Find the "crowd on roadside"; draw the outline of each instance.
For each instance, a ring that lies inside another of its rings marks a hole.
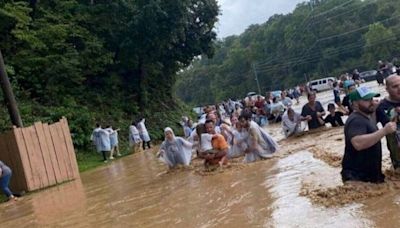
[[[377,164],[381,162],[378,158],[378,139],[388,134],[388,144],[395,170],[400,170],[400,157],[396,151],[400,142],[400,136],[390,137],[396,129],[390,120],[399,118],[400,108],[388,110],[388,107],[400,107],[400,76],[392,75],[385,79],[389,97],[379,102],[372,98],[377,95],[362,85],[363,81],[356,68],[351,74],[346,73],[340,76],[340,80],[332,82],[333,101],[325,107],[318,101],[316,93],[310,88],[297,86],[290,90],[269,92],[264,96],[251,94],[239,101],[229,100],[216,105],[204,107],[203,113],[196,122],[187,117],[182,118],[184,137],[176,136],[170,127],[164,129],[165,139],[160,148],[157,157],[171,168],[179,165],[189,165],[194,156],[204,160],[205,168],[212,166],[223,167],[227,165],[230,159],[243,157],[243,162],[247,163],[269,158],[278,150],[278,144],[264,128],[271,123],[281,123],[282,133],[287,137],[301,134],[305,129],[312,130],[328,125],[332,127],[345,126],[345,151],[342,175],[344,181],[353,180],[380,182],[379,177],[382,171],[378,172]],[[91,135],[98,152],[102,152],[104,161],[108,161],[106,155],[109,151],[109,159],[113,159],[113,153],[119,154],[118,145],[118,130],[108,126],[102,129],[99,124]],[[129,141],[132,149],[136,151],[141,149],[150,148],[150,138],[145,125],[145,118],[132,123],[129,129]],[[300,114],[292,107],[299,104],[299,98],[305,93],[307,97],[307,103],[302,106]],[[375,147],[373,152],[366,153],[365,157],[357,157],[354,151],[371,150],[371,146]],[[354,137],[362,133],[367,135],[375,132],[382,132],[374,138]],[[376,121],[381,122],[384,130],[377,130]],[[380,66],[384,75],[391,73],[385,71],[386,67]],[[359,163],[374,163],[374,167]],[[373,175],[365,167],[375,170]],[[394,90],[398,90],[398,99],[394,94]],[[346,126],[342,118],[347,115]],[[361,118],[362,125],[353,125],[359,122]],[[365,139],[370,139],[369,143],[365,144]],[[380,77],[376,81],[381,84]],[[361,117],[367,117],[366,122]],[[389,88],[396,84],[394,89]],[[343,92],[345,96],[341,100]],[[366,129],[359,126],[367,126]],[[390,118],[385,118],[390,114]]]
[[[218,105],[204,107],[204,113],[196,124],[185,118],[190,124],[183,120],[185,131],[185,138],[176,137],[170,128],[165,129],[166,138],[161,147],[158,156],[171,168],[179,164],[188,165],[191,161],[191,151],[195,151],[197,157],[204,159],[204,166],[217,165],[222,167],[228,163],[230,159],[242,156],[244,162],[251,162],[268,158],[278,150],[278,145],[270,135],[262,128],[269,122],[281,122],[283,132],[287,138],[305,131],[302,123],[306,123],[309,130],[317,129],[328,124],[332,127],[344,126],[345,146],[341,173],[343,181],[361,181],[379,183],[384,181],[384,176],[381,169],[382,157],[381,138],[386,136],[394,173],[400,174],[400,75],[393,74],[383,78],[389,96],[381,100],[375,100],[379,95],[362,84],[358,71],[354,70],[352,75],[348,74],[342,75],[340,82],[332,82],[333,102],[327,105],[328,114],[318,100],[315,92],[309,90],[307,94],[308,101],[302,108],[301,114],[292,109],[293,103],[292,99],[287,99],[287,92],[282,92],[280,97],[274,97],[267,93],[265,97],[259,96],[254,97],[248,96],[239,103],[230,104],[231,101]],[[348,116],[346,123],[341,119],[344,115]],[[382,123],[382,128],[378,130],[377,123]],[[340,99],[343,92],[345,94],[344,98]],[[184,147],[186,152],[182,153]]]
[[[362,85],[363,81],[359,76],[358,70],[354,70],[352,74],[345,74],[340,77],[341,81],[332,83],[333,98],[334,102],[327,105],[328,115],[322,105],[317,99],[316,93],[309,88],[296,87],[292,90],[284,91],[278,94],[266,93],[265,97],[259,96],[248,96],[240,102],[229,100],[218,105],[205,107],[203,114],[196,123],[186,117],[182,118],[182,124],[184,131],[184,137],[176,136],[170,127],[164,129],[165,139],[161,145],[157,157],[171,169],[179,165],[189,165],[194,156],[204,160],[204,166],[207,168],[212,166],[223,167],[227,165],[231,159],[243,157],[243,162],[248,163],[270,158],[278,151],[278,144],[264,128],[270,122],[281,123],[283,133],[287,138],[300,133],[305,129],[302,123],[307,123],[309,131],[329,124],[331,127],[344,126],[345,147],[342,162],[342,170],[341,174],[343,182],[352,181],[359,181],[377,183],[383,182],[385,177],[382,171],[382,152],[381,139],[386,137],[393,169],[396,175],[400,175],[400,67],[396,68],[396,74],[391,74],[390,67],[379,60],[379,68],[384,78],[377,77],[377,84],[386,86],[387,96],[380,100],[373,99],[381,95]],[[102,127],[98,123],[91,136],[97,151],[102,154],[104,162],[114,159],[114,154],[120,156],[118,145],[118,130],[110,126]],[[151,148],[149,135],[143,117],[129,125],[129,140],[132,150],[137,151],[142,149]],[[8,166],[0,160],[0,188],[9,200],[16,200],[20,194],[14,193],[8,187],[12,172]],[[294,98],[297,103],[305,90],[308,101],[302,108],[301,114],[292,109]],[[342,115],[349,115],[344,125]],[[342,100],[340,93],[346,93]],[[377,128],[377,123],[381,124],[382,128]]]

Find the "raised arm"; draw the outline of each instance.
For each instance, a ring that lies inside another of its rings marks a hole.
[[[388,122],[384,127],[373,133],[360,135],[355,136],[351,139],[351,143],[356,150],[359,151],[366,149],[372,146],[378,142],[385,136],[394,132],[395,132],[397,127],[395,122]]]

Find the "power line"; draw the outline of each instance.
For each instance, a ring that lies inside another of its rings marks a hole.
[[[351,0],[346,2],[345,2],[328,10],[322,12],[316,15],[312,16],[313,19],[318,18],[318,17],[330,12],[331,12],[342,7],[355,0]],[[292,40],[296,35],[304,33],[306,29],[308,29],[311,24],[314,24],[314,21],[309,21],[306,26],[305,25],[300,33],[297,33],[297,31],[290,37],[286,40]],[[271,63],[274,60],[282,60],[283,58],[282,59],[283,54],[278,57],[272,57],[265,61],[261,63],[258,63],[257,66],[260,66]],[[305,21],[309,19],[312,14],[313,11],[311,11],[308,15],[303,21],[299,27],[300,28],[301,28]],[[302,54],[304,54],[303,52]]]
[[[324,15],[330,12],[340,8],[346,5],[351,2],[355,1],[354,0],[350,0],[348,1],[343,3],[328,10],[322,12],[312,17],[316,18],[314,17],[319,17]]]
[[[367,6],[377,3],[377,0],[373,0],[373,1],[366,3],[367,4],[360,3],[357,5],[356,5],[357,7],[355,7],[352,9],[346,11],[342,13],[334,15],[330,17],[326,18],[323,20],[316,21],[315,25],[316,24],[318,24],[324,21],[324,20],[326,21],[330,21],[330,20],[335,18],[338,17],[345,15],[352,12],[356,11],[358,7],[358,6],[362,6],[359,9],[359,10]]]
[[[302,22],[298,28],[302,28],[301,32],[299,34],[298,32],[300,29],[293,33],[293,35],[286,39],[289,40],[293,40],[294,37],[304,33],[311,23],[311,21],[307,21],[309,22],[304,26],[303,24],[308,20],[309,20],[312,14],[313,10],[311,10],[309,14],[307,16]],[[331,9],[324,11],[318,15],[312,16],[312,18],[320,16],[322,13],[330,11],[328,12],[330,12],[345,5],[350,2],[354,1],[355,0],[350,0],[335,7]],[[258,65],[258,66],[269,63],[276,59],[280,58],[284,55],[283,54],[278,57],[272,57],[272,56],[267,60],[261,63],[256,64]]]
[[[397,36],[395,36],[400,34],[400,33],[398,33],[376,42],[372,43],[368,45],[354,45],[351,47],[341,48],[344,50],[340,51],[333,51],[327,55],[324,56],[326,57],[331,57],[351,51],[358,48],[367,48],[375,46],[389,41],[396,40]],[[287,63],[275,66],[276,67],[282,67],[291,65],[292,66],[309,63],[315,62],[317,60],[321,59],[320,56],[315,56],[309,58],[298,60],[300,61],[289,63]],[[260,70],[256,71],[259,73],[263,73],[274,72],[275,70],[271,68],[270,69]]]
[[[369,28],[369,26],[377,23],[389,21],[400,17],[400,15],[398,15],[396,16],[379,21],[375,22],[359,28],[342,33],[343,34],[334,35],[327,37],[325,37],[318,40],[321,41],[322,41],[330,39],[339,37],[356,32],[364,29]]]
[[[395,16],[378,21],[367,25],[359,28],[355,29],[339,34],[321,38],[314,42],[314,44],[305,51],[302,53],[300,57],[294,57],[290,60],[302,59],[304,53],[309,51],[319,43],[319,42],[331,39],[340,37],[353,33],[364,29],[369,28],[369,26],[376,23],[385,22],[395,19],[400,17],[400,15],[396,15],[398,16]],[[264,69],[264,67],[269,67],[267,66],[274,67],[275,65],[279,65],[280,64],[275,64],[273,65],[262,65],[260,68]],[[258,66],[260,66],[259,64]]]

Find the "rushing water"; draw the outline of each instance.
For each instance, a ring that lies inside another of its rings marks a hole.
[[[310,198],[300,193],[305,184],[309,183],[318,187],[333,187],[342,185],[339,173],[341,167],[335,167],[317,158],[308,149],[295,149],[291,153],[283,154],[272,159],[213,173],[213,175],[202,175],[194,169],[183,169],[168,173],[166,167],[157,161],[153,151],[138,153],[116,161],[98,169],[83,173],[80,179],[25,196],[17,202],[0,204],[0,215],[1,227],[342,227],[400,227],[400,197],[399,190],[390,190],[380,196],[329,207],[313,202]],[[327,139],[322,148],[331,148],[338,153],[343,150],[343,142],[340,138],[342,129],[320,133],[318,137],[311,135],[302,138],[282,142],[301,148],[308,143],[319,143],[321,139]],[[385,161],[389,155],[385,150]],[[282,146],[283,151],[290,150]]]
[[[400,195],[396,192],[361,203],[356,203],[328,208],[320,205],[313,204],[308,198],[299,195],[302,182],[306,180],[328,182],[333,185],[340,184],[339,169],[330,167],[323,162],[314,158],[311,153],[305,151],[292,154],[279,160],[262,161],[231,172],[224,172],[208,176],[199,175],[191,170],[180,170],[176,172],[166,173],[165,167],[158,163],[151,152],[140,153],[117,161],[103,168],[82,174],[82,179],[26,196],[17,202],[0,205],[2,227],[41,227],[45,226],[104,227],[314,227],[318,226],[327,227],[399,227],[400,223]]]

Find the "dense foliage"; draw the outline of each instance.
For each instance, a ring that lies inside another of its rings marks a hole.
[[[356,68],[362,71],[376,68],[379,59],[392,61],[394,57],[399,56],[400,44],[398,38],[400,34],[400,1],[396,0],[313,0],[298,4],[292,13],[285,15],[274,15],[266,22],[260,25],[251,25],[245,32],[238,36],[230,36],[216,42],[217,49],[213,58],[202,57],[197,59],[190,68],[181,73],[176,89],[177,95],[186,102],[197,105],[214,103],[230,98],[242,98],[249,91],[258,91],[256,74],[258,79],[261,92],[278,89],[287,88],[299,83],[304,83],[306,78],[319,78],[329,76],[338,76],[342,73],[351,71]]]
[[[213,30],[219,11],[216,0],[184,0],[176,1],[154,0],[36,0],[24,1],[0,0],[0,49],[3,54],[8,74],[15,91],[24,124],[29,125],[38,120],[49,122],[56,121],[62,116],[66,116],[69,120],[75,146],[79,149],[88,148],[91,130],[96,122],[121,128],[122,138],[126,139],[129,124],[140,116],[146,117],[147,126],[153,138],[160,138],[163,134],[162,129],[167,126],[176,127],[179,118],[187,109],[173,98],[172,88],[176,80],[176,72],[180,69],[188,66],[196,55],[213,55],[213,42],[217,37]],[[11,126],[4,106],[1,110],[0,126],[3,131]]]

